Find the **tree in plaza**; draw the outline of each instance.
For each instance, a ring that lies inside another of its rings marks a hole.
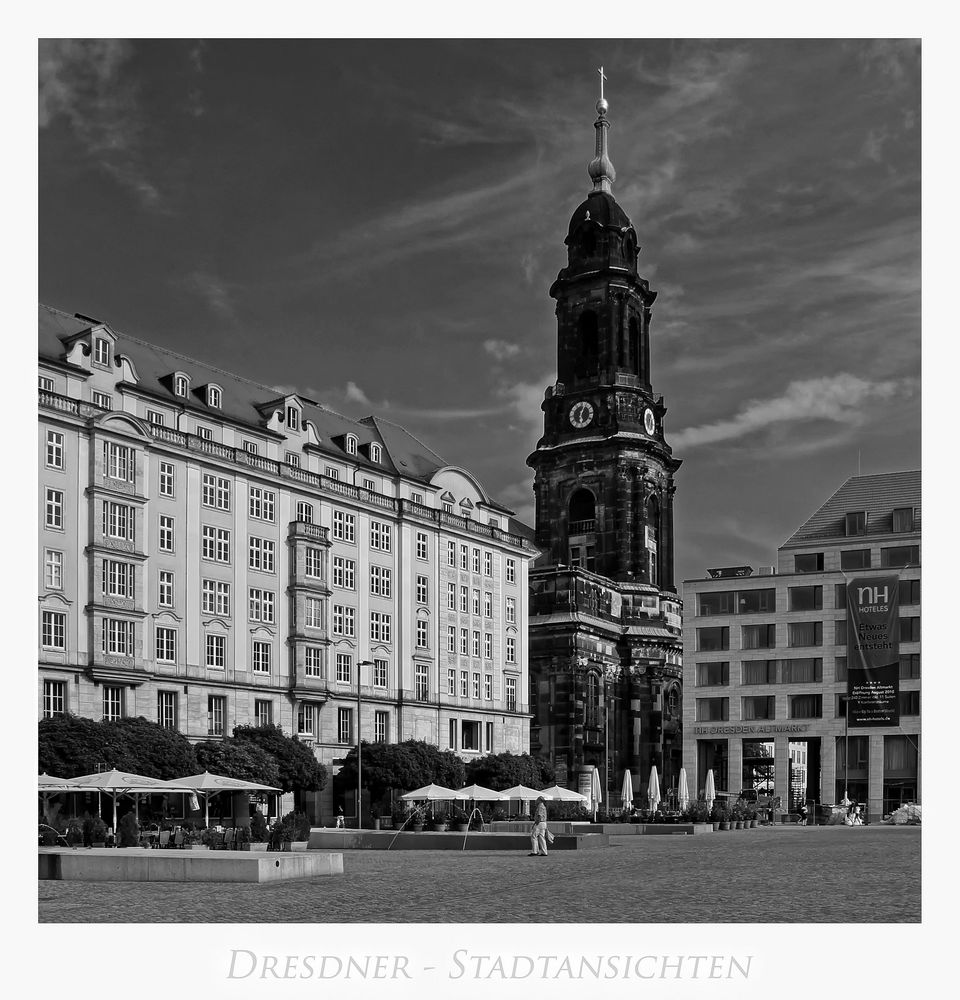
[[[380,801],[392,790],[404,793],[434,781],[434,770],[426,764],[427,756],[408,746],[409,741],[400,744],[363,743],[361,765],[361,785],[370,792],[372,802]],[[357,753],[354,747],[346,756],[338,776],[345,788],[356,788],[357,772]]]
[[[550,763],[525,753],[519,755],[507,752],[491,754],[472,760],[467,766],[467,781],[496,790],[501,790],[521,784],[534,789],[540,789],[552,783],[555,779],[554,769]]]
[[[221,741],[208,741],[197,744],[194,749],[199,768],[211,773],[254,783],[275,787],[281,787],[279,766],[275,757],[261,746],[251,741],[227,737]]]
[[[261,726],[236,726],[232,734],[236,740],[251,742],[274,757],[278,768],[279,786],[285,792],[294,792],[299,806],[299,793],[303,791],[319,791],[325,786],[328,775],[327,770],[316,758],[310,748],[294,737],[287,737],[279,726],[270,724]]]
[[[59,777],[71,778],[95,772],[99,766],[133,772],[126,743],[117,731],[106,729],[103,723],[90,719],[67,714],[62,714],[41,720],[38,727],[38,764],[40,771]]]
[[[100,722],[111,739],[114,735],[126,747],[129,763],[125,769],[144,776],[166,780],[195,774],[198,770],[197,761],[192,744],[178,731],[141,717]]]
[[[410,786],[416,788],[432,783],[455,789],[462,787],[464,783],[465,769],[462,759],[453,751],[440,749],[435,745],[422,740],[410,740],[399,744],[410,756],[419,772],[416,784]]]

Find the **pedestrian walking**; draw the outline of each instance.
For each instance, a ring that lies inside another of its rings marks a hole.
[[[537,799],[533,812],[530,837],[531,841],[531,851],[529,856],[547,856],[547,814],[544,797],[542,796]]]
[[[799,818],[798,825],[807,825],[807,807],[805,803],[799,805]]]
[[[339,829],[344,828],[345,824],[344,814],[342,807],[338,807],[336,819],[336,828]]]

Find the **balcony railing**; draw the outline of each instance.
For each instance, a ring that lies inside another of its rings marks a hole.
[[[596,531],[596,519],[583,519],[585,520],[571,521],[569,525],[569,535],[572,536],[578,535],[591,534]]]

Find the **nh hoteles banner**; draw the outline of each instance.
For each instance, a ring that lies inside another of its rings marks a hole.
[[[849,727],[880,727],[899,726],[899,576],[888,576],[876,578],[857,578],[847,582],[847,715]]]

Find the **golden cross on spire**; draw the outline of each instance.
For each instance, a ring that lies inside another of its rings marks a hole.
[[[597,69],[600,77],[600,99],[603,100],[604,98],[604,81],[607,79],[604,74],[603,65]]]

